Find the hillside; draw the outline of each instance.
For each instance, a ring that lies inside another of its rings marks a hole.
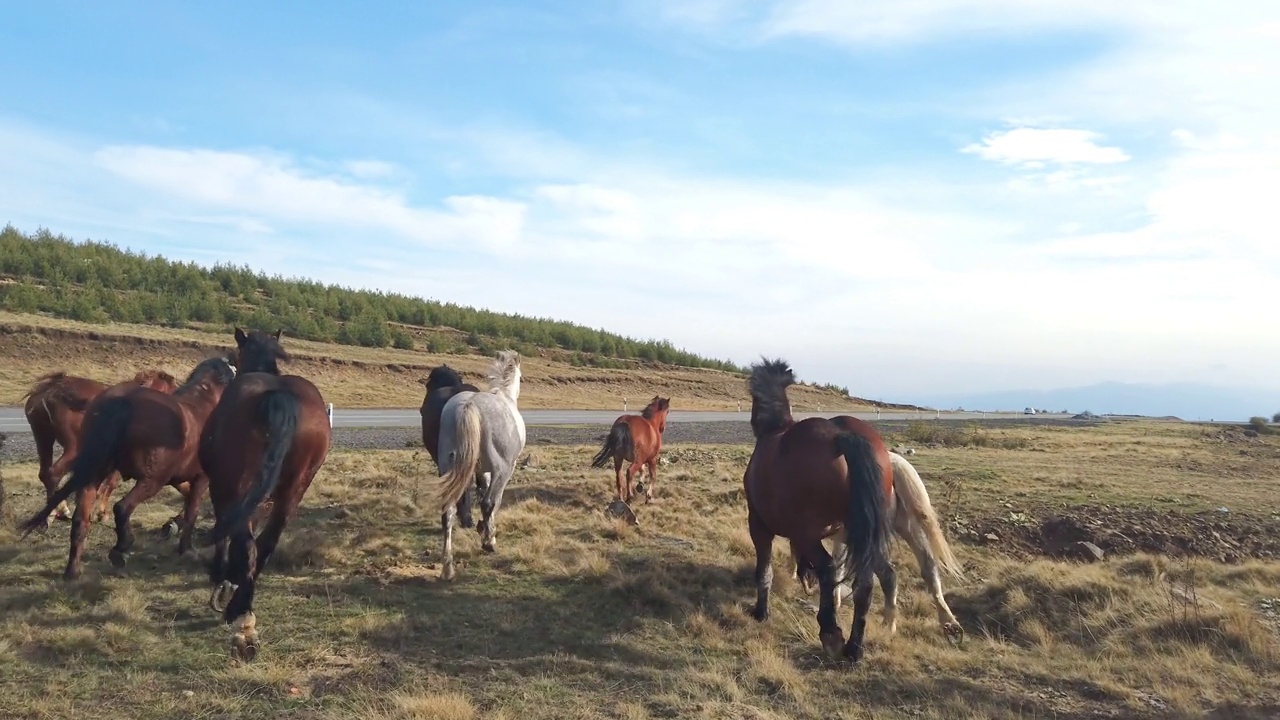
[[[657,364],[742,372],[734,363],[705,358],[675,347],[669,341],[639,340],[562,321],[498,313],[397,294],[355,290],[305,279],[274,277],[243,267],[219,264],[209,268],[123,250],[109,243],[79,242],[42,230],[29,236],[8,225],[0,233],[0,309],[21,313],[37,313],[86,322],[118,322],[228,331],[232,325],[283,328],[290,336],[320,342],[378,348],[423,349],[433,353],[492,355],[496,349],[513,348],[528,356],[542,350],[575,365],[620,368]]]
[[[143,367],[157,366],[177,376],[185,375],[205,354],[234,346],[230,334],[120,323],[96,324],[0,311],[0,406],[17,405],[33,381],[42,374],[58,369],[107,381],[125,378]],[[655,394],[673,397],[673,407],[682,410],[728,410],[750,406],[744,375],[717,370],[652,365],[628,369],[583,367],[536,353],[523,359],[522,408],[621,409],[624,396],[633,411]],[[282,341],[295,358],[287,370],[311,378],[329,401],[341,407],[418,408],[425,392],[417,380],[443,362],[461,371],[467,380],[483,385],[481,376],[489,361],[486,356],[436,354],[418,350],[348,346],[289,338]],[[791,394],[795,410],[859,410],[888,406],[845,396],[832,389],[804,385],[793,388]]]

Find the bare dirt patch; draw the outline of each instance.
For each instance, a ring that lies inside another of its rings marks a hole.
[[[952,518],[948,524],[952,536],[966,543],[991,546],[999,552],[1021,557],[1040,555],[1050,557],[1071,557],[1076,555],[1076,543],[1091,543],[1108,555],[1159,554],[1175,557],[1202,557],[1225,563],[1235,563],[1248,559],[1280,559],[1280,514],[1259,514],[1214,510],[1197,512],[1091,505],[1032,513],[1012,511],[970,518]]]

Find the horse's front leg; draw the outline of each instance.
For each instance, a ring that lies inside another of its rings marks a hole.
[[[748,520],[750,536],[754,546],[756,557],[755,579],[757,588],[757,599],[752,615],[757,621],[763,621],[769,618],[769,595],[773,579],[772,560],[772,549],[774,534],[766,527],[761,519],[749,508],[749,516]]]

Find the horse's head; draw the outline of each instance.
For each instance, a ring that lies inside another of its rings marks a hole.
[[[234,353],[234,361],[230,363],[240,372],[263,372],[278,375],[280,371],[277,364],[278,360],[291,361],[289,354],[284,350],[279,341],[283,330],[278,330],[274,335],[255,330],[245,333],[241,328],[235,327],[235,335],[237,349]]]
[[[519,353],[511,350],[505,350],[497,353],[489,374],[490,390],[501,392],[507,396],[513,403],[517,402],[520,391],[522,373]]]
[[[172,394],[177,389],[178,385],[176,378],[170,374],[164,371],[156,369],[150,369],[138,372],[134,378],[134,382],[140,386],[145,387],[168,394]]]

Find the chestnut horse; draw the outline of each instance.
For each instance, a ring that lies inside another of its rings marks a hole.
[[[325,460],[330,447],[331,430],[324,400],[316,386],[304,377],[280,374],[277,361],[291,359],[279,343],[280,331],[272,335],[255,330],[247,334],[236,327],[236,364],[239,372],[206,423],[199,447],[199,458],[208,476],[209,491],[216,518],[212,538],[215,549],[209,569],[213,592],[209,603],[229,625],[234,622],[232,651],[246,662],[256,657],[258,642],[256,620],[252,607],[256,581],[280,540],[281,534]],[[272,506],[265,526],[255,539],[250,522],[260,504],[270,498]]]
[[[59,483],[68,471],[78,452],[79,436],[85,410],[90,402],[107,387],[104,383],[88,378],[70,375],[61,370],[40,377],[25,396],[25,416],[34,437],[39,465],[39,478],[46,490],[46,498],[52,497]],[[135,384],[171,394],[177,387],[175,378],[167,372],[153,369],[138,372],[132,380]],[[112,473],[107,483],[107,490],[100,494],[95,520],[101,522],[105,515],[110,494],[119,481],[119,473]],[[57,506],[54,517],[64,520],[72,516],[65,502]],[[55,442],[62,447],[62,455],[54,463],[53,452]]]
[[[134,487],[113,507],[117,541],[109,556],[114,566],[123,566],[135,540],[129,522],[134,509],[167,485],[190,484],[185,503],[179,553],[184,554],[192,550],[192,535],[205,480],[195,451],[202,426],[236,372],[223,357],[212,357],[201,362],[171,395],[129,382],[121,383],[104,390],[87,406],[81,434],[82,448],[73,465],[69,479],[23,527],[26,533],[45,525],[50,511],[73,493],[77,494],[76,509],[72,524],[70,553],[64,577],[69,580],[79,577],[82,569],[82,557],[97,493],[110,473],[117,472],[124,478],[136,480]]]
[[[892,527],[889,517],[893,498],[892,473],[888,452],[875,429],[851,432],[824,418],[793,419],[786,389],[797,381],[785,361],[765,359],[753,366],[748,386],[752,397],[751,424],[756,441],[743,481],[748,510],[748,526],[756,554],[757,601],[752,614],[758,622],[769,618],[768,598],[772,582],[772,544],[777,535],[789,539],[799,561],[814,566],[820,585],[820,602],[817,616],[822,646],[832,657],[840,653],[856,664],[863,654],[863,639],[875,573],[888,564],[888,545]],[[853,625],[846,645],[836,618],[835,603],[836,585],[847,577],[856,580]],[[845,547],[839,570],[823,544],[823,538],[840,533]]]
[[[592,461],[592,468],[604,468],[610,459],[614,462],[617,499],[629,503],[634,495],[632,487],[633,479],[638,466],[643,479],[643,470],[648,467],[649,481],[647,488],[642,481],[637,489],[646,495],[646,502],[652,501],[658,461],[660,454],[670,399],[655,396],[639,415],[622,415],[615,420],[601,450]],[[631,462],[626,471],[625,492],[621,467],[624,460]]]
[[[423,443],[433,461],[439,466],[438,456],[441,414],[448,400],[456,394],[464,391],[479,392],[479,387],[464,383],[456,371],[446,365],[441,365],[432,369],[427,378],[419,380],[420,384],[424,385],[427,391],[420,409]],[[474,524],[471,512],[473,493],[472,486],[469,484],[456,506],[457,519],[462,528],[471,528]],[[447,520],[442,512],[442,526]]]

